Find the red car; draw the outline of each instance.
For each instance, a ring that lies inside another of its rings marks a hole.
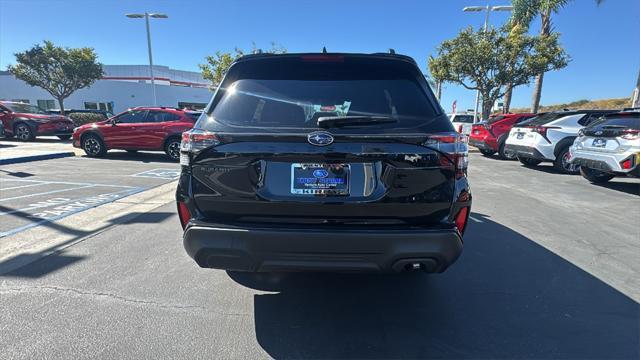
[[[473,146],[479,149],[482,154],[486,156],[492,155],[497,152],[500,158],[510,160],[516,158],[515,153],[505,152],[505,142],[510,130],[514,125],[519,124],[530,118],[537,116],[536,114],[526,113],[520,113],[516,114],[504,114],[490,117],[488,121],[472,125],[471,133],[469,139],[469,145]]]
[[[75,129],[73,133],[73,146],[83,149],[88,156],[93,157],[104,156],[109,149],[119,149],[134,152],[139,150],[164,151],[173,161],[178,161],[180,156],[180,144],[182,132],[191,129],[201,112],[188,111],[163,107],[136,107],[112,117],[104,121],[83,125]]]
[[[57,136],[62,140],[66,140],[70,138],[75,124],[68,118],[63,116],[51,114],[36,106],[27,103],[4,101],[0,101],[0,120],[4,128],[6,137],[15,137],[22,141],[31,141],[37,136],[48,136],[52,135]]]

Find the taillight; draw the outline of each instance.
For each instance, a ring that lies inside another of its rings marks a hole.
[[[444,154],[441,158],[444,160],[443,166],[453,166],[456,173],[456,179],[464,176],[468,167],[468,146],[466,142],[466,137],[460,134],[455,133],[451,134],[432,135],[422,144],[425,146],[436,150]]]
[[[640,130],[635,130],[629,129],[623,131],[623,135],[619,136],[622,138],[628,140],[633,140],[640,139]]]
[[[181,202],[178,202],[178,213],[180,222],[183,229],[187,227],[186,226],[190,220],[191,218],[191,214],[188,208],[185,203]]]
[[[463,234],[468,220],[468,212],[469,208],[467,207],[463,207],[462,210],[461,208],[455,218],[455,224],[460,234]]]
[[[182,136],[180,148],[180,165],[189,165],[190,161],[190,156],[194,155],[207,148],[213,146],[220,144],[220,140],[216,134],[205,130],[195,129],[190,130],[182,133]]]
[[[548,129],[557,129],[560,127],[548,126],[534,126],[531,131],[539,134],[546,140],[550,143],[552,142],[547,138],[547,133]]]

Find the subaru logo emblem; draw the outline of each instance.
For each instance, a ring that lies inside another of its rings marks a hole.
[[[604,134],[603,133],[603,131],[596,131],[594,134],[597,136]]]
[[[327,170],[323,169],[317,169],[313,171],[313,176],[316,178],[326,178],[329,174]]]
[[[320,146],[325,146],[329,145],[333,143],[334,139],[332,135],[326,132],[320,132],[315,132],[308,134],[307,138],[309,143],[313,145]]]

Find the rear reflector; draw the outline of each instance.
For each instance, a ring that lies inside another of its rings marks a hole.
[[[627,170],[631,169],[633,166],[633,158],[628,158],[620,163],[622,169]]]
[[[468,212],[469,208],[467,207],[463,207],[458,213],[455,218],[455,223],[457,228],[461,235],[462,233],[463,235],[465,229],[468,218]]]
[[[187,227],[186,226],[190,220],[191,219],[191,215],[189,210],[185,203],[181,202],[178,202],[178,213],[180,222],[183,229]]]

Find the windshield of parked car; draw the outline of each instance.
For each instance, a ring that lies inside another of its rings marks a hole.
[[[395,64],[364,63],[359,66],[346,60],[334,63],[320,62],[305,63],[297,59],[285,59],[284,63],[268,61],[254,61],[249,70],[236,70],[235,79],[225,81],[221,90],[223,94],[210,113],[216,122],[241,128],[306,129],[318,128],[318,119],[322,117],[364,116],[387,117],[396,120],[392,122],[381,122],[373,126],[367,126],[367,131],[381,131],[391,129],[410,129],[425,125],[436,117],[437,111],[427,92],[413,74]],[[435,131],[450,131],[450,124],[436,127]],[[358,124],[353,124],[345,128],[358,128]],[[207,123],[197,125],[206,129]]]
[[[3,103],[4,106],[8,108],[13,112],[18,113],[41,114],[49,114],[46,111],[34,105],[23,103]]]

